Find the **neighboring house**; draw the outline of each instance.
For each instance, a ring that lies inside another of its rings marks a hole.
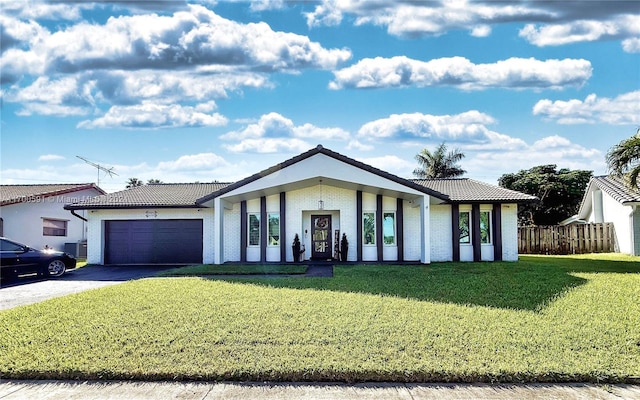
[[[598,176],[591,179],[588,185],[577,215],[565,220],[560,224],[579,223],[593,223],[608,222],[613,223],[617,251],[633,255],[640,255],[640,192],[627,187],[622,179],[612,176]]]
[[[58,250],[65,250],[65,243],[75,243],[86,239],[86,222],[73,216],[63,207],[68,204],[75,203],[100,195],[104,196],[105,192],[94,184],[84,184],[1,185],[0,186],[0,235],[25,244],[38,249],[42,249],[46,246]]]
[[[170,263],[293,262],[292,242],[296,233],[306,249],[301,258],[324,260],[336,258],[339,239],[344,232],[349,240],[348,261],[430,262],[434,261],[517,260],[517,204],[537,199],[532,196],[468,179],[406,180],[319,146],[311,150],[233,184],[211,183],[146,185],[66,206],[67,210],[88,212],[88,262],[101,264]]]

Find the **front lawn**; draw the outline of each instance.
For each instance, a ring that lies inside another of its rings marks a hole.
[[[306,273],[308,266],[301,264],[288,264],[284,265],[270,264],[262,264],[258,265],[250,264],[244,265],[228,264],[220,265],[202,264],[175,268],[161,273],[160,276],[170,277],[185,276],[229,275],[252,275],[256,274],[269,275],[294,274],[302,274]]]
[[[0,377],[9,378],[256,380],[403,381],[632,381],[640,379],[640,268],[639,258],[595,256],[571,257],[523,257],[519,263],[445,263],[422,266],[335,266],[333,278],[279,278],[259,279],[153,278],[134,281],[0,312]]]

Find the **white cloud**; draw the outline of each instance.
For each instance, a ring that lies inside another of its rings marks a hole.
[[[369,151],[374,149],[374,146],[369,144],[365,144],[358,140],[354,139],[355,140],[350,140],[347,146],[347,150],[352,150]]]
[[[490,115],[474,110],[455,115],[434,115],[418,113],[404,114],[394,114],[386,118],[380,119],[366,123],[358,130],[357,137],[363,139],[389,139],[398,138],[402,139],[421,138],[431,138],[437,140],[461,140],[482,142],[487,140],[488,125],[496,122]]]
[[[410,160],[399,157],[395,155],[385,155],[385,156],[365,158],[360,158],[357,160],[369,165],[370,165],[383,171],[388,172],[401,177],[410,178],[410,174],[406,171],[413,171],[416,167],[416,163]]]
[[[317,5],[313,12],[305,13],[308,27],[329,26],[338,26],[342,21],[342,12],[334,1],[326,1],[322,4]]]
[[[222,145],[229,151],[235,153],[277,153],[281,152],[294,153],[301,153],[313,147],[307,142],[299,139],[291,138],[278,139],[274,138],[258,138],[256,139],[246,139],[236,144],[230,145]]]
[[[373,88],[415,86],[421,87],[430,86],[454,86],[469,90],[477,90],[496,87],[519,89],[533,88],[538,89],[561,89],[567,86],[581,86],[591,77],[592,71],[591,63],[583,59],[544,60],[513,58],[489,64],[474,64],[467,59],[462,57],[439,58],[425,62],[408,58],[403,56],[388,58],[366,58],[349,67],[334,72],[335,79],[328,85],[331,89],[354,88]]]
[[[533,24],[528,24],[520,31],[519,35],[523,37],[536,46],[553,46],[562,45],[579,42],[588,42],[600,40],[607,40],[623,38],[622,46],[625,51],[634,52],[635,49],[633,45],[629,46],[629,40],[637,40],[640,33],[640,15],[624,15],[608,20],[582,20],[574,21],[562,24],[552,24],[540,26],[539,27]]]
[[[573,99],[568,101],[543,99],[537,102],[533,108],[533,115],[541,115],[545,117],[556,121],[561,124],[584,124],[601,123],[615,125],[636,124],[640,124],[640,90],[619,95],[614,98],[599,98],[594,94],[590,94],[584,100]]]
[[[471,35],[475,37],[486,37],[490,35],[491,33],[491,27],[488,25],[479,25],[475,27],[471,30]]]
[[[99,121],[105,121],[113,117],[114,112],[123,113],[123,107],[146,103],[167,104],[201,102],[228,97],[228,92],[248,87],[273,87],[267,75],[273,72],[297,73],[306,68],[331,69],[350,58],[352,53],[347,49],[329,49],[303,35],[272,30],[265,22],[242,24],[222,17],[200,5],[180,6],[179,1],[166,2],[126,2],[133,15],[113,16],[103,23],[74,22],[75,16],[67,14],[68,24],[58,24],[52,32],[32,20],[22,20],[27,7],[15,7],[12,14],[0,15],[3,32],[2,51],[0,62],[2,84],[15,84],[3,91],[3,101],[21,103],[20,116],[37,114],[66,116],[99,113],[101,109],[111,108]],[[165,13],[135,13],[140,10],[163,9]],[[33,11],[47,3],[35,1]],[[204,119],[199,124],[212,125],[213,121]],[[269,3],[269,7],[278,7],[278,1]],[[97,7],[88,3],[82,7]],[[20,86],[27,81],[27,87]]]
[[[65,157],[60,155],[54,154],[46,154],[38,157],[38,161],[56,161],[65,160]]]
[[[272,112],[261,116],[257,122],[251,123],[241,130],[237,131],[231,131],[219,137],[224,140],[231,140],[240,141],[240,143],[233,145],[228,145],[227,148],[234,152],[250,151],[251,152],[277,152],[283,149],[306,149],[309,147],[306,139],[312,139],[320,141],[331,140],[348,140],[350,137],[350,133],[340,128],[327,127],[329,128],[319,127],[309,123],[306,123],[302,125],[296,126],[292,120],[281,115],[275,112]],[[291,141],[291,146],[288,147],[281,142]],[[265,149],[258,149],[259,145],[264,145]]]
[[[273,31],[265,22],[242,24],[226,19],[199,5],[191,5],[187,11],[177,11],[171,16],[152,14],[112,17],[103,25],[82,22],[42,37],[31,45],[30,51],[43,56],[43,70],[70,73],[98,69],[119,69],[136,70],[149,68],[171,70],[211,65],[233,66],[265,71],[294,71],[304,68],[332,68],[351,57],[351,52],[346,49],[325,49],[319,43],[311,41],[308,37],[291,33]],[[31,70],[31,73],[43,72]]]
[[[353,16],[356,25],[369,24],[386,27],[388,32],[393,35],[411,37],[430,35],[439,35],[455,30],[465,30],[475,37],[483,37],[491,34],[491,27],[502,24],[529,22],[520,35],[535,45],[542,46],[597,40],[623,40],[639,36],[638,32],[639,28],[637,6],[634,1],[599,2],[593,1],[581,3],[580,7],[576,7],[574,3],[561,1],[539,2],[507,2],[459,0],[453,1],[395,2],[375,0],[325,0],[315,7],[314,11],[305,14],[308,26],[313,27],[322,25],[333,26],[340,24],[348,14]]]
[[[467,156],[462,163],[463,168],[468,171],[469,177],[496,182],[499,177],[506,173],[513,173],[523,169],[528,169],[538,165],[555,164],[560,168],[568,168],[574,170],[593,170],[597,174],[605,173],[606,167],[604,160],[604,155],[601,151],[574,143],[565,138],[558,136],[550,136],[538,140],[519,149],[505,151],[486,149],[479,151],[472,151],[462,146],[460,147]]]
[[[6,95],[7,101],[22,103],[23,108],[16,113],[19,115],[30,115],[35,114],[65,116],[66,115],[84,115],[90,113],[94,103],[92,94],[93,86],[91,82],[80,82],[73,77],[65,77],[56,80],[52,80],[46,77],[39,77],[29,86],[16,92],[11,92]]]
[[[285,0],[255,0],[250,3],[250,9],[254,11],[260,11],[269,10],[280,9],[285,7]]]
[[[17,16],[24,19],[33,20],[42,18],[46,18],[52,20],[78,20],[81,16],[81,10],[93,7],[91,4],[84,4],[80,2],[64,3],[45,2],[36,0],[22,0],[18,1],[12,0],[1,0],[0,7],[6,13]]]
[[[139,104],[141,105],[127,106],[112,106],[108,112],[103,116],[92,120],[86,120],[79,123],[78,128],[92,129],[95,128],[148,128],[152,129],[159,128],[192,127],[215,126],[221,126],[226,125],[227,119],[223,116],[217,113],[211,114],[204,112],[198,111],[198,107],[175,105],[166,105],[150,103]],[[211,106],[209,102],[204,108],[210,109]]]
[[[422,147],[433,148],[444,141],[450,149],[459,148],[466,156],[461,166],[469,172],[468,177],[495,182],[502,174],[552,162],[562,167],[604,171],[604,157],[601,151],[579,145],[562,136],[554,135],[548,136],[529,143],[522,139],[492,130],[488,126],[496,123],[492,116],[476,111],[470,111],[455,115],[397,114],[364,124],[358,132],[358,140],[380,149],[391,143],[402,148],[404,154],[416,154]],[[393,163],[389,159],[389,165],[393,165],[393,173],[402,176],[410,176],[417,165],[413,163]],[[386,170],[384,162],[379,162],[374,165]]]
[[[212,169],[222,167],[228,167],[229,163],[220,156],[210,152],[208,153],[203,153],[191,155],[184,155],[173,161],[160,162],[157,167],[159,170],[166,171],[178,171],[176,170],[184,171],[208,169]]]
[[[632,53],[639,53],[640,51],[640,37],[637,37],[633,38],[625,39],[622,43],[623,49],[625,52]]]

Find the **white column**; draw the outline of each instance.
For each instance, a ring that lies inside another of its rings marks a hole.
[[[213,239],[214,253],[214,257],[213,264],[222,264],[224,257],[224,207],[222,202],[220,198],[214,198],[214,230]]]
[[[430,196],[426,195],[422,195],[424,196],[419,200],[420,204],[421,233],[421,263],[426,264],[430,264],[430,200]]]

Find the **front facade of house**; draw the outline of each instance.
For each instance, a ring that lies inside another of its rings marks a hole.
[[[45,184],[43,185],[2,185],[0,189],[2,198],[0,204],[0,235],[36,248],[40,249],[46,246],[58,250],[65,250],[65,243],[76,243],[86,239],[86,225],[84,221],[71,215],[63,206],[79,202],[106,193],[94,184]]]
[[[292,241],[297,234],[304,249],[302,259],[328,260],[339,258],[340,239],[345,234],[349,242],[347,260],[369,262],[405,262],[517,260],[517,203],[535,199],[530,196],[467,179],[437,180],[405,180],[319,146],[316,148],[234,184],[181,184],[149,185],[68,206],[69,210],[86,210],[88,222],[88,262],[102,264],[166,263],[293,262]]]
[[[588,185],[577,215],[572,218],[576,221],[594,223],[609,222],[613,223],[616,246],[616,251],[633,255],[640,255],[640,192],[631,189],[626,186],[622,179],[612,176],[598,176],[591,179]]]

